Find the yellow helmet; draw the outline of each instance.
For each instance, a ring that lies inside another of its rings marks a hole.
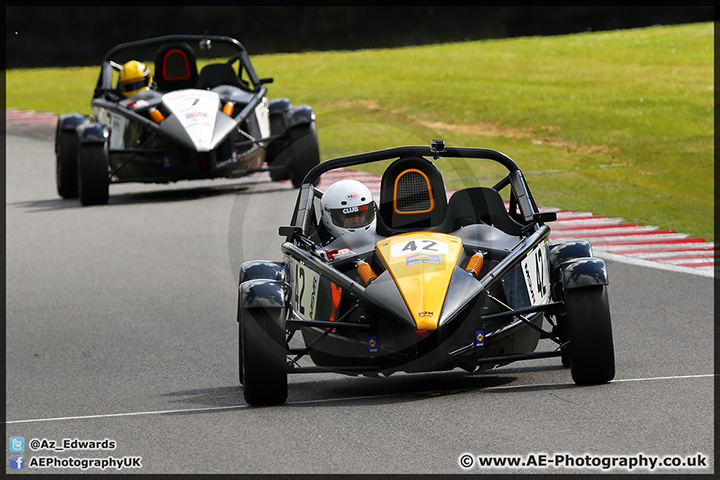
[[[131,60],[123,65],[120,75],[120,90],[125,97],[129,97],[140,91],[147,89],[152,82],[152,76],[148,68],[142,63],[135,60]]]

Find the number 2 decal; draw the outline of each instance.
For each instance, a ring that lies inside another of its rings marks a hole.
[[[549,281],[549,274],[547,262],[547,243],[542,243],[521,262],[526,285],[529,293],[531,304],[534,305],[545,303],[548,299],[549,291],[548,287]]]
[[[303,315],[305,312],[305,308],[299,300],[304,296],[305,286],[305,270],[301,268],[298,268],[297,275],[296,301],[298,305],[299,314]]]
[[[296,262],[295,293],[294,298],[297,310],[297,314],[302,318],[307,320],[314,319],[316,312],[318,292],[318,288],[320,279],[320,275],[310,268],[299,262]]]

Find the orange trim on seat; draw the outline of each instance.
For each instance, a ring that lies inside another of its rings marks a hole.
[[[411,168],[403,171],[395,178],[393,196],[393,209],[396,214],[412,214],[425,213],[433,211],[435,206],[433,193],[428,176],[419,169]],[[398,211],[397,204],[398,182],[402,176],[411,172],[415,172],[420,174],[425,180],[430,199],[430,208],[425,210],[407,211]]]

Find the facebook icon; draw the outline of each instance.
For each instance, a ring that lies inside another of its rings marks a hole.
[[[23,470],[25,461],[24,459],[24,455],[11,455],[10,458],[10,469],[13,470]]]

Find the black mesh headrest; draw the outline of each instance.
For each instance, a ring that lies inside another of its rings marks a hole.
[[[155,79],[159,90],[167,91],[188,88],[194,88],[197,83],[198,77],[196,61],[194,53],[191,47],[187,44],[182,42],[161,45],[156,54],[155,67],[156,72]]]
[[[386,170],[382,177],[379,208],[382,222],[392,233],[399,230],[407,231],[431,227],[439,225],[445,217],[447,202],[444,184],[440,172],[433,163],[423,157],[405,157],[394,161]]]

